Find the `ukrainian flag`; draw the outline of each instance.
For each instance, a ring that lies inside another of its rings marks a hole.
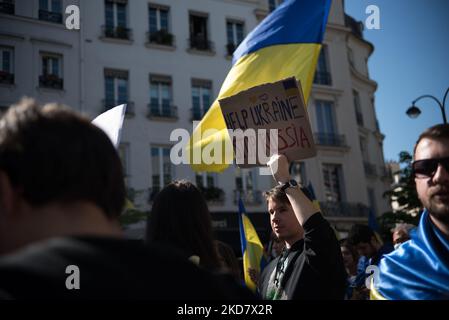
[[[261,271],[265,267],[266,261],[264,254],[263,247],[255,229],[248,217],[247,218],[246,213],[243,202],[240,198],[239,201],[239,224],[243,261],[244,279],[246,284],[248,288],[255,292],[256,289],[256,285],[251,278],[248,272],[248,268],[254,268],[259,275]]]
[[[426,208],[420,218],[420,222],[417,228],[411,231],[410,235],[411,239],[405,242],[397,249],[382,258],[379,264],[379,275],[377,283],[372,283],[370,297],[374,300],[384,299],[393,300],[449,300],[449,239],[435,225],[431,220],[429,212]]]
[[[265,83],[278,81],[290,77],[294,77],[301,82],[304,98],[307,103],[313,80],[316,65],[321,48],[331,2],[330,0],[286,0],[274,11],[268,16],[246,37],[233,54],[232,67],[223,83],[217,98],[194,131],[187,148],[193,170],[198,171],[212,171],[221,172],[229,166],[225,162],[225,152],[229,152],[225,147],[225,141],[229,141],[229,137],[223,117],[217,100],[228,97],[255,86]],[[207,150],[222,150],[222,163],[193,163],[195,151],[200,155],[207,145]]]

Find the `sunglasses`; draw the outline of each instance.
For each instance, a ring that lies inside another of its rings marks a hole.
[[[440,163],[449,174],[449,157],[444,157],[446,158],[426,159],[420,160],[412,162],[412,167],[413,173],[416,178],[428,178],[433,177],[433,176],[436,172],[438,168],[438,166]]]

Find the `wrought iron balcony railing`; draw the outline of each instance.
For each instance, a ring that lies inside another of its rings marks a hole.
[[[343,135],[336,134],[330,133],[315,133],[315,143],[319,145],[327,146],[344,147],[346,146],[345,136]]]
[[[166,118],[177,119],[178,117],[178,109],[176,106],[168,105],[152,104],[148,104],[148,117],[153,118]]]
[[[107,38],[112,38],[126,40],[132,40],[132,30],[128,28],[120,26],[102,26],[103,36]]]
[[[39,78],[39,86],[43,88],[48,88],[62,90],[63,88],[63,79],[56,75],[49,74],[51,75],[41,75]]]

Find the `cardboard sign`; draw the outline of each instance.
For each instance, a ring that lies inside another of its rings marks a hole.
[[[268,160],[273,153],[284,154],[291,161],[313,157],[317,154],[300,84],[292,77],[277,82],[260,85],[239,93],[233,96],[218,100],[228,129],[232,133],[231,138],[234,148],[234,153],[236,157],[236,164],[241,167],[265,166],[267,161],[259,161],[258,153],[262,147]],[[276,150],[270,152],[274,145],[273,135],[270,136],[270,129],[277,129],[278,143]],[[242,139],[238,129],[244,132],[256,132],[256,134],[249,134]],[[238,160],[240,154],[240,164]]]

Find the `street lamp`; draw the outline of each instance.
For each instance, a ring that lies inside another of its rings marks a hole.
[[[437,102],[441,110],[443,118],[444,123],[447,124],[447,122],[445,110],[445,102],[449,92],[449,87],[446,91],[442,101],[441,103],[438,99],[431,95],[423,95],[417,98],[412,102],[412,106],[406,111],[406,114],[411,118],[417,118],[421,113],[421,111],[415,104],[417,101],[423,98],[431,98]]]

